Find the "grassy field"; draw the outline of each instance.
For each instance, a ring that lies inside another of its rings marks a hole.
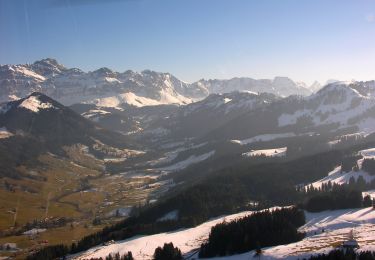
[[[84,164],[79,164],[79,156],[73,161],[52,155],[44,155],[39,158],[42,165],[29,170],[24,167],[19,167],[18,171],[25,174],[38,176],[38,179],[26,178],[18,180],[6,178],[0,179],[0,231],[7,232],[23,227],[27,223],[36,220],[43,220],[47,217],[51,218],[64,217],[70,220],[65,226],[50,228],[43,232],[31,237],[26,235],[9,235],[0,237],[0,244],[9,243],[16,243],[21,250],[17,254],[16,259],[22,259],[29,252],[45,245],[41,241],[48,242],[48,244],[70,244],[86,235],[100,230],[104,225],[108,225],[121,220],[112,213],[119,209],[126,208],[146,203],[151,195],[157,192],[158,186],[151,185],[156,179],[145,177],[130,178],[122,175],[108,175],[102,169],[102,164],[87,168],[87,157]],[[102,220],[102,225],[93,226],[93,220],[98,217]],[[8,253],[0,252],[0,256],[13,255],[15,253]],[[71,155],[76,153],[77,149],[71,149]]]

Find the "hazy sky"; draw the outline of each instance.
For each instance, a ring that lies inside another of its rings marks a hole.
[[[104,66],[120,71],[131,69],[139,71],[145,69],[172,73],[181,79],[190,82],[203,78],[228,78],[236,76],[247,76],[255,78],[272,78],[277,75],[290,77],[295,80],[311,82],[316,79],[323,82],[329,79],[353,79],[362,80],[375,79],[375,0],[110,0],[0,0],[0,64],[11,63],[30,63],[45,57],[52,57],[69,67],[78,67],[84,70],[93,70]]]

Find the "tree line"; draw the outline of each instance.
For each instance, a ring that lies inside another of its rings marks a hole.
[[[308,211],[313,212],[318,212],[326,210],[346,209],[351,208],[371,207],[373,204],[371,197],[367,195],[363,198],[361,190],[356,189],[351,186],[352,185],[346,184],[341,185],[329,182],[326,184],[322,184],[321,188],[309,187],[302,191],[306,197],[305,201],[300,204],[300,206]]]

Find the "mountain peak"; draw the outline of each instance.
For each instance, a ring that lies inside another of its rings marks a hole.
[[[293,81],[293,80],[288,77],[282,76],[276,76],[273,80],[273,85],[279,86],[277,85],[284,86],[297,86],[297,83]]]
[[[33,63],[32,66],[32,67],[37,68],[37,67],[54,68],[60,70],[65,70],[66,68],[65,66],[59,63],[56,59],[50,58],[44,58],[46,59],[39,60]]]
[[[94,71],[93,72],[93,73],[104,76],[111,75],[115,73],[110,69],[106,67],[103,67],[98,69]]]
[[[46,59],[42,59],[34,62],[33,64],[42,64],[54,66],[64,66],[59,63],[58,62],[56,59],[50,58],[44,58]]]
[[[61,64],[55,59],[49,58],[45,58],[47,59],[44,59],[34,62],[30,67],[37,73],[44,76],[52,76],[58,74],[60,74],[67,69],[66,67]]]
[[[372,90],[366,86],[367,85],[363,82],[347,81],[338,81],[327,85],[322,88],[314,95],[312,96],[331,96],[332,98],[336,98],[341,95],[344,95],[348,97],[365,97],[372,94]]]
[[[41,93],[37,92],[34,92],[25,98],[20,100],[20,102],[18,106],[20,108],[26,109],[32,112],[38,113],[41,110],[46,109],[57,108],[51,103],[52,99]]]

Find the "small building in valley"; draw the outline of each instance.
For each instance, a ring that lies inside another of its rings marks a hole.
[[[359,244],[358,243],[354,237],[354,235],[353,230],[351,230],[348,236],[348,238],[347,240],[343,242],[342,247],[345,251],[353,251],[359,248]]]

